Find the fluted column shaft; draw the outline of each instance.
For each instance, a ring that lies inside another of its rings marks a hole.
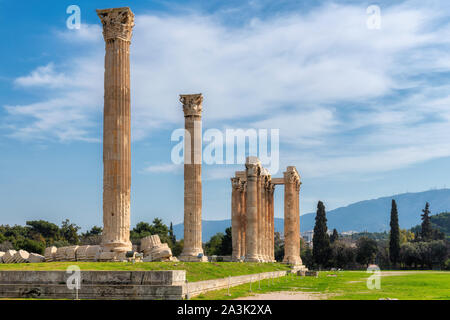
[[[288,167],[287,171],[284,174],[285,199],[284,208],[284,227],[285,249],[283,262],[296,265],[301,264],[300,254],[299,219],[299,214],[298,187],[300,183],[300,179],[295,167]]]
[[[252,262],[258,262],[260,261],[258,253],[258,241],[257,237],[258,233],[258,179],[260,169],[258,164],[254,163],[250,163],[247,159],[246,168],[247,194],[246,195],[246,251],[245,261]]]
[[[241,251],[240,255],[241,254],[240,258],[245,257],[246,253],[246,184],[247,183],[243,182],[242,183],[240,191],[240,209],[241,207],[240,216],[241,227],[240,229],[241,237],[240,235],[241,245],[240,247]]]
[[[241,203],[241,193],[240,189],[241,185],[241,182],[239,178],[231,178],[232,186],[231,208],[232,212],[232,261],[239,261],[242,254],[241,245],[241,238],[242,234],[241,229],[241,210],[242,212]]]
[[[129,51],[132,29],[134,25],[134,15],[128,7],[115,9],[97,10],[98,15],[102,21],[105,44],[104,103],[103,148],[103,163],[104,167],[103,182],[103,221],[102,246],[104,251],[122,252],[131,250],[132,246],[129,238],[130,228],[130,199],[131,177],[131,140],[130,93],[130,55]]]
[[[185,142],[184,185],[184,247],[180,259],[184,261],[196,261],[199,259],[205,262],[205,257],[198,258],[203,255],[202,242],[202,181],[201,177],[202,129],[201,121],[202,105],[203,98],[201,94],[192,94],[188,95],[180,95],[180,101],[182,102],[185,119]]]

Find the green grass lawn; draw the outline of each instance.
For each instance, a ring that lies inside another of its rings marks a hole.
[[[186,270],[187,281],[192,282],[204,280],[208,280],[248,274],[252,274],[264,272],[289,270],[288,266],[278,263],[258,263],[208,262],[143,262],[139,263],[109,262],[51,262],[49,263],[17,264],[0,264],[0,271],[7,270],[41,270],[45,271],[54,270],[66,270],[68,266],[73,265],[79,266],[81,270],[103,270],[128,271],[137,270],[141,271],[150,270]]]
[[[450,300],[450,272],[418,271],[417,273],[401,272],[402,275],[382,276],[381,281],[381,288],[372,290],[368,289],[366,284],[367,278],[371,275],[365,272],[345,271],[340,272],[320,272],[318,278],[312,277],[301,277],[292,275],[276,279],[274,281],[266,279],[261,281],[259,290],[257,282],[252,283],[252,292],[250,292],[250,284],[246,284],[231,288],[230,291],[231,296],[227,296],[227,290],[212,291],[193,298],[197,300],[219,300],[234,299],[238,297],[249,296],[260,293],[287,291],[299,291],[323,294],[319,297],[334,300],[377,300],[381,298],[394,298],[402,300]]]

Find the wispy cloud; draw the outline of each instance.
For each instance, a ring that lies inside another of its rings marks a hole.
[[[436,7],[413,1],[405,1],[400,4],[382,8],[382,30],[367,30],[365,8],[357,5],[324,5],[303,13],[292,12],[254,19],[247,23],[232,26],[222,23],[218,13],[209,15],[192,12],[186,15],[137,15],[131,50],[132,60],[132,119],[134,140],[145,139],[155,130],[179,126],[182,122],[181,107],[177,99],[178,93],[201,92],[205,95],[204,118],[209,127],[234,127],[237,121],[252,127],[279,128],[282,140],[281,161],[296,165],[309,176],[343,173],[352,170],[364,172],[388,170],[439,157],[448,156],[450,148],[444,138],[450,133],[449,94],[450,46],[448,21],[442,21],[443,15]],[[65,65],[52,63],[42,66],[15,80],[15,85],[26,90],[45,88],[42,100],[31,104],[6,106],[10,135],[22,139],[99,140],[98,130],[103,94],[103,42],[100,25],[84,25],[80,32],[66,31],[58,33],[62,43],[86,47],[84,55],[68,57]],[[147,167],[147,172],[171,172],[170,164]],[[426,148],[426,156],[420,153]]]

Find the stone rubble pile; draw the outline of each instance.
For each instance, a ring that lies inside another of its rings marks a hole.
[[[10,264],[15,263],[35,263],[44,262],[45,259],[44,256],[34,253],[30,253],[24,250],[18,250],[20,251],[12,250],[8,250],[5,252],[0,252],[0,263]]]
[[[141,244],[140,249],[144,256],[143,262],[159,261],[177,261],[177,259],[172,256],[172,252],[167,243],[161,243],[160,239],[158,235],[152,235],[141,239]]]

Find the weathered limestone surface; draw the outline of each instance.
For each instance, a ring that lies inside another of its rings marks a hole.
[[[6,252],[1,252],[0,250],[0,263],[3,263],[3,257],[5,253]]]
[[[302,263],[300,256],[300,244],[299,201],[300,177],[295,167],[290,165],[284,173],[285,187],[285,214],[284,218],[285,254],[282,262],[295,265],[301,265]]]
[[[68,261],[76,261],[76,254],[79,247],[78,245],[73,245],[75,246],[71,246],[67,247],[66,252],[65,250],[66,258],[64,258]]]
[[[30,254],[27,251],[23,250],[19,250],[14,254],[13,258],[13,262],[16,263],[26,263],[28,259]]]
[[[83,245],[85,246],[79,246],[77,250],[76,251],[76,260],[79,261],[87,261],[87,257],[86,255],[87,249],[91,246],[87,245]]]
[[[30,253],[27,262],[32,263],[40,263],[45,261],[45,257],[41,255],[34,253]]]
[[[103,160],[104,167],[103,186],[103,220],[104,226],[102,236],[102,243],[103,251],[125,252],[133,249],[129,238],[130,222],[131,157],[130,119],[130,57],[129,50],[134,22],[134,16],[130,9],[126,7],[101,10],[96,11],[102,23],[105,46],[104,105]]]
[[[50,247],[47,247],[44,252],[45,261],[48,262],[56,261],[56,258],[57,248],[54,246]]]
[[[17,251],[15,250],[7,250],[3,256],[3,262],[8,264],[9,263],[14,263],[14,255],[15,255]]]
[[[183,109],[185,120],[185,144],[184,152],[185,156],[184,167],[184,246],[183,251],[180,256],[180,260],[185,261],[207,261],[207,258],[203,256],[202,241],[201,216],[202,210],[202,190],[201,171],[202,137],[201,120],[203,96],[200,94],[190,94],[188,95],[180,95],[180,100],[183,105]]]
[[[260,258],[258,252],[258,189],[259,176],[261,168],[261,165],[259,161],[256,157],[248,157],[246,161],[246,176],[247,186],[246,209],[246,219],[247,223],[246,234],[246,252],[245,261],[250,262],[260,262]]]
[[[167,243],[161,243],[160,239],[158,235],[152,235],[141,239],[141,247],[140,245],[141,250],[144,254],[144,262],[159,261],[176,261],[176,258],[172,256],[172,252]]]
[[[240,178],[235,177],[231,178],[232,186],[232,197],[231,201],[232,215],[232,261],[240,261],[242,254],[242,250],[241,246],[242,242],[241,240],[242,232],[241,230],[243,226],[242,225],[241,216],[240,218],[242,208],[241,207],[241,190],[240,190],[242,186]]]

